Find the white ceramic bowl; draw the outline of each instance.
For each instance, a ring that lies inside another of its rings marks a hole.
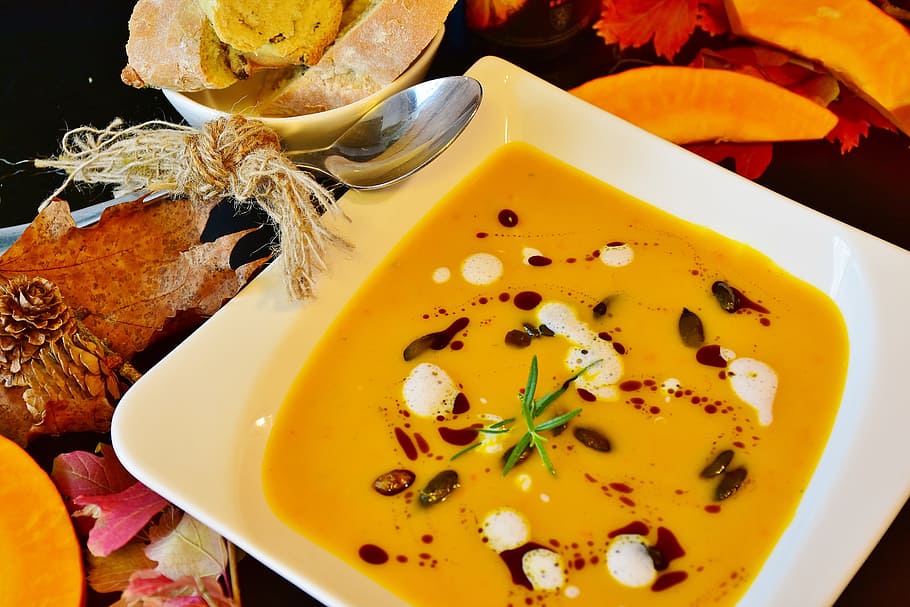
[[[380,101],[423,80],[440,46],[444,33],[444,25],[427,46],[402,75],[385,87],[373,94],[354,103],[338,108],[316,113],[289,117],[256,117],[278,133],[288,148],[315,149],[329,145],[360,117]],[[224,89],[182,93],[167,89],[163,91],[166,98],[191,126],[199,129],[207,122],[233,113],[256,116],[250,109],[262,87],[262,77],[255,76]]]
[[[274,417],[303,362],[345,305],[399,241],[453,187],[504,142],[523,141],[658,208],[756,248],[782,268],[829,294],[845,316],[850,342],[850,357],[843,400],[825,450],[790,524],[738,607],[824,607],[832,604],[910,495],[910,410],[903,381],[910,326],[906,320],[910,253],[795,203],[600,110],[499,59],[487,57],[467,72],[484,86],[483,104],[467,129],[436,161],[398,186],[372,192],[350,191],[338,201],[345,214],[331,218],[333,228],[356,247],[353,252],[333,250],[327,259],[332,270],[320,279],[317,297],[304,302],[290,302],[284,287],[280,260],[267,269],[127,392],[113,416],[112,441],[121,461],[138,479],[222,534],[327,605],[334,607],[408,607],[404,601],[281,522],[269,507],[261,484],[263,454]]]

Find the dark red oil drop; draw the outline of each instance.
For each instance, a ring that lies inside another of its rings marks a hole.
[[[625,526],[611,531],[608,535],[609,538],[613,538],[622,535],[632,534],[636,535],[645,536],[649,533],[649,527],[643,522],[639,521],[635,521]]]
[[[641,381],[635,380],[625,380],[619,384],[620,390],[625,391],[636,391],[641,389],[643,385]]]
[[[624,483],[617,482],[608,483],[611,488],[621,493],[631,493],[634,489],[628,485]]]
[[[373,544],[363,544],[359,550],[359,555],[361,559],[367,563],[374,565],[380,565],[386,563],[389,559],[388,553],[380,547]]]
[[[723,368],[727,367],[727,362],[721,354],[721,347],[715,344],[711,344],[699,348],[696,353],[696,360],[700,363],[704,365]]]
[[[438,432],[441,438],[447,443],[458,446],[465,446],[474,442],[478,435],[478,429],[474,427],[458,428],[439,427]]]
[[[665,590],[682,582],[688,577],[688,573],[684,571],[671,571],[658,577],[652,585],[651,590],[655,592],[659,592]]]
[[[598,399],[594,394],[587,390],[582,388],[576,388],[576,391],[580,398],[586,402],[594,402]]]
[[[530,266],[535,267],[541,267],[548,266],[552,264],[552,259],[541,255],[533,255],[528,258],[528,262]]]
[[[685,555],[685,551],[673,533],[665,527],[660,526],[657,531],[657,541],[655,546],[661,553],[668,564],[673,560]]]
[[[417,447],[421,453],[426,454],[429,452],[430,448],[428,443],[426,439],[419,433],[414,433],[414,440],[416,443]]]
[[[538,293],[531,291],[523,291],[515,295],[514,300],[515,306],[522,310],[528,311],[533,309],[539,305],[542,300],[542,296]]]
[[[409,435],[404,430],[397,426],[394,431],[396,439],[409,460],[416,460],[418,456],[417,448]]]
[[[498,217],[498,221],[502,226],[511,228],[517,225],[519,220],[517,214],[513,211],[509,209],[504,209],[499,212]]]
[[[459,392],[456,396],[454,400],[453,407],[453,413],[457,415],[467,413],[470,409],[470,405],[469,401],[467,397],[463,392]]]
[[[513,583],[527,588],[533,591],[533,587],[523,570],[522,563],[523,556],[527,553],[533,550],[542,548],[547,549],[545,546],[532,542],[527,543],[514,549],[508,549],[500,552],[500,556],[510,571]]]

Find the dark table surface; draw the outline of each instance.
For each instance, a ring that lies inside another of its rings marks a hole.
[[[62,135],[69,128],[83,125],[104,126],[118,116],[130,124],[152,119],[181,120],[159,91],[133,89],[120,83],[119,74],[125,62],[127,24],[133,3],[125,0],[38,0],[15,3],[5,0],[0,3],[0,104],[0,226],[31,221],[40,202],[60,183],[60,175],[38,171],[19,161],[55,155]],[[776,144],[773,163],[758,182],[800,203],[910,250],[910,138],[875,129],[867,140],[847,155],[841,155],[837,146],[826,142]],[[429,77],[462,73],[477,59],[486,54],[500,54],[564,89],[609,71],[617,59],[613,49],[606,47],[591,31],[579,37],[563,50],[534,57],[515,55],[489,46],[464,31],[460,7],[456,7],[448,22],[446,36]],[[837,607],[910,605],[910,506],[905,505],[836,603]],[[243,558],[240,567],[241,596],[248,607],[319,604],[252,559]],[[106,190],[96,189],[68,190],[64,197],[76,208],[111,197]],[[71,442],[39,444],[39,459],[74,443]],[[116,598],[91,595],[88,607],[111,604]]]

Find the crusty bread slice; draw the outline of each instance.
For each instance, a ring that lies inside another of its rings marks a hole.
[[[359,100],[377,91],[397,78],[414,60],[438,32],[455,3],[455,0],[354,0],[347,8],[343,21],[346,25],[318,63],[307,69],[298,70],[289,77],[276,83],[274,93],[264,96],[256,112],[264,116],[286,116],[317,112],[342,106]]]
[[[251,61],[260,65],[275,67],[294,65],[312,65],[319,61],[325,50],[337,36],[340,26],[344,4],[342,0],[298,0],[294,1],[256,0],[197,0],[203,11],[208,17],[219,39],[248,56]]]
[[[126,48],[128,63],[120,75],[125,84],[140,87],[169,88],[182,91],[190,91],[226,87],[247,75],[247,64],[239,54],[225,46],[219,39],[196,0],[137,0],[129,22],[129,38]]]

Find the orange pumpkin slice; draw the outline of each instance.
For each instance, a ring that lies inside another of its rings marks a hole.
[[[738,142],[768,142],[819,139],[825,136],[838,122],[833,112],[801,96],[775,84],[753,76],[725,70],[675,66],[648,66],[597,78],[570,90],[575,95],[652,133],[678,144],[725,141]]]
[[[0,607],[79,607],[84,601],[85,580],[79,542],[63,500],[49,476],[26,451],[5,437],[0,436],[0,567]]]
[[[910,30],[869,1],[843,0],[791,0],[773,3],[760,0],[726,0],[725,4],[732,29],[736,34],[776,46],[821,63],[846,84],[875,106],[905,133],[910,134]]]

